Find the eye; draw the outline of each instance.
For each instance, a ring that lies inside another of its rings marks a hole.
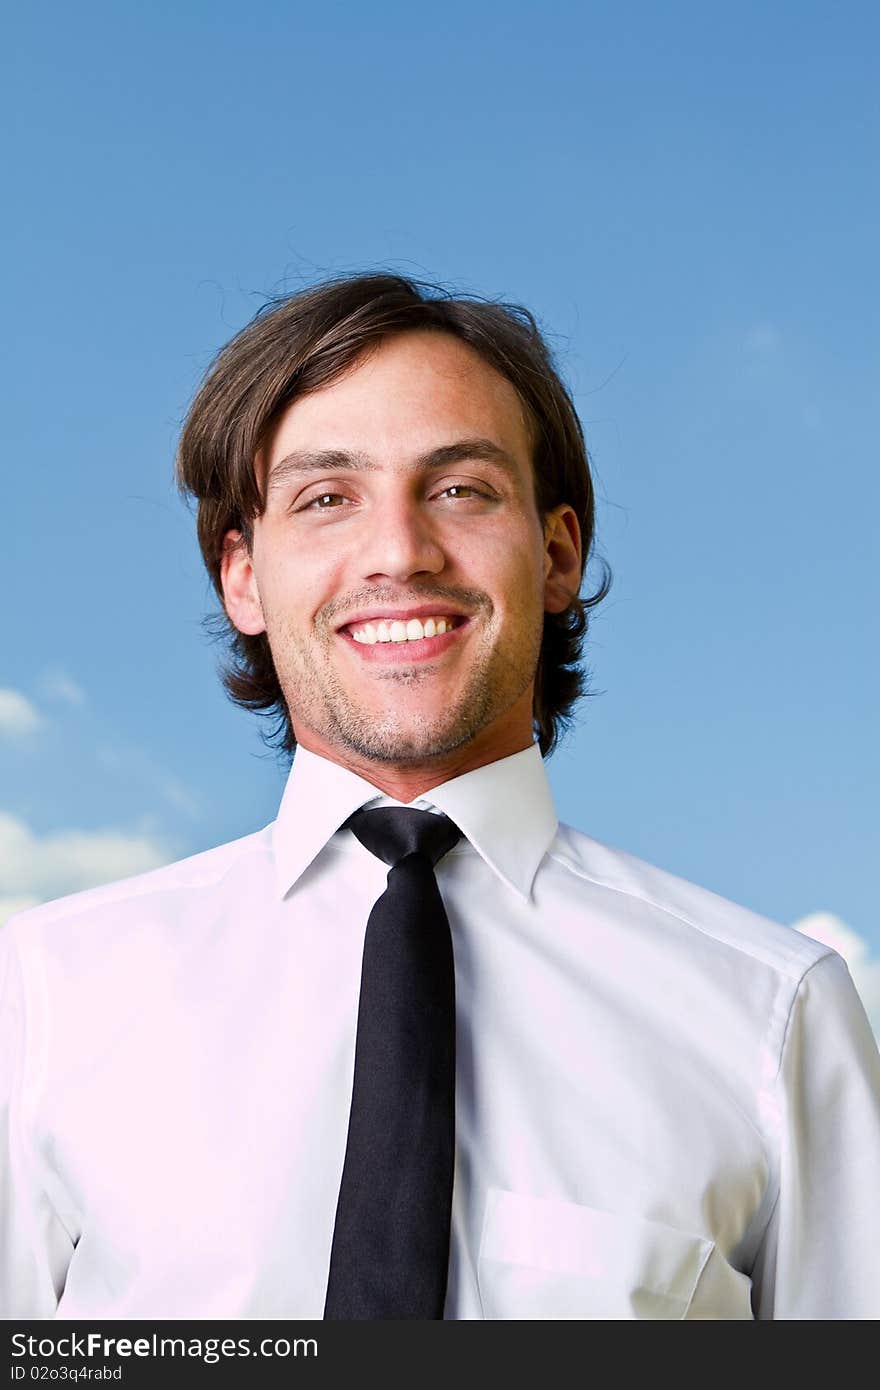
[[[342,494],[324,493],[316,496],[305,503],[297,510],[303,510],[313,508],[316,510],[330,510],[335,508],[315,505],[319,503],[323,503],[329,499],[335,498],[345,500]]]
[[[446,493],[456,492],[461,493],[462,491],[472,493],[479,497],[486,497],[489,495],[480,489],[475,488],[473,485],[463,484],[453,484],[443,490]]]

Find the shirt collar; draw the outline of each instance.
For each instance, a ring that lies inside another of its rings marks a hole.
[[[530,747],[452,779],[427,791],[414,805],[432,804],[454,821],[475,850],[509,887],[529,901],[535,874],[556,833],[558,822],[551,788],[537,742]],[[379,796],[386,805],[397,804],[359,775],[299,745],[296,751],[276,820],[271,829],[278,890],[283,897],[353,812]]]

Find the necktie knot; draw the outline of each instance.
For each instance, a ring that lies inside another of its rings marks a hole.
[[[433,868],[461,837],[461,830],[446,815],[404,807],[382,807],[357,810],[345,823],[368,850],[386,863],[393,866],[409,855],[417,853],[427,858]]]

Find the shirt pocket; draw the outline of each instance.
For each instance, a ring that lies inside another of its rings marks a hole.
[[[561,1201],[544,1199],[489,1187],[478,1262],[478,1283],[485,1319],[555,1319],[685,1319],[697,1285],[715,1246],[711,1241],[653,1221]]]

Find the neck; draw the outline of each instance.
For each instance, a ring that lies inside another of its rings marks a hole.
[[[461,775],[530,747],[534,741],[531,732],[512,731],[504,738],[495,737],[481,745],[480,736],[450,754],[406,764],[395,764],[360,758],[350,750],[327,743],[311,730],[295,730],[298,745],[353,772],[387,795],[406,805],[434,788]]]

